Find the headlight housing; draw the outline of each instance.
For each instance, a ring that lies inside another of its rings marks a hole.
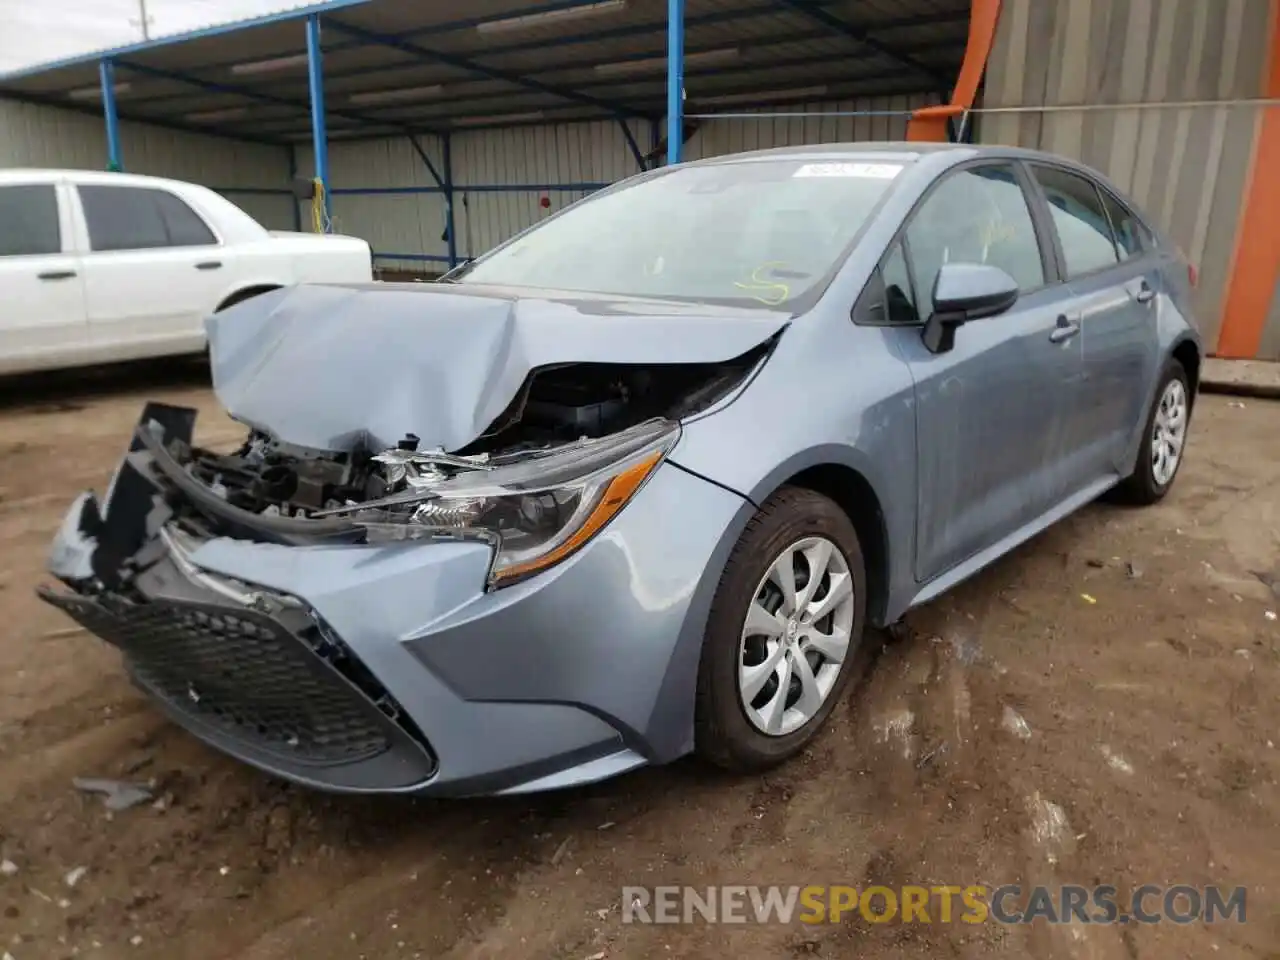
[[[675,422],[659,419],[646,422],[613,435],[528,454],[509,455],[491,460],[489,470],[462,473],[400,500],[398,512],[380,510],[357,513],[351,520],[365,528],[369,543],[444,537],[485,539],[495,547],[488,581],[491,588],[506,586],[550,568],[578,552],[620,512],[669,453],[679,438],[680,426]]]

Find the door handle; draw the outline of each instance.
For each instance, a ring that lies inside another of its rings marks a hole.
[[[1155,292],[1151,286],[1144,280],[1135,296],[1135,300],[1139,303],[1144,304],[1151,302],[1155,296]]]
[[[54,281],[75,278],[76,272],[72,270],[62,270],[60,271],[50,271],[39,273],[37,278],[43,281]]]
[[[1049,336],[1050,341],[1056,344],[1065,342],[1079,334],[1081,328],[1079,324],[1070,320],[1065,314],[1057,316],[1057,324]]]
[[[213,270],[221,268],[222,264],[220,261],[204,261],[206,262],[197,263],[194,267],[198,270]]]

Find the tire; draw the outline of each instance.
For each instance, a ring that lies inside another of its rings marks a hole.
[[[703,759],[728,770],[743,771],[766,769],[796,755],[814,738],[866,659],[861,656],[866,607],[866,574],[862,550],[853,523],[835,502],[809,489],[786,487],[777,492],[754,516],[731,553],[713,599],[699,667],[695,721],[695,750]],[[797,592],[803,597],[811,556],[820,559],[826,543],[831,549],[828,569],[816,588],[814,604],[829,598],[833,585],[848,583],[853,589],[850,603],[839,588],[833,611],[789,633],[784,623],[796,618],[775,617],[767,628],[780,634],[771,646],[762,633],[744,637],[748,612],[768,613],[776,602],[786,603],[779,582],[771,572],[786,550],[804,544],[809,552],[795,562]],[[764,684],[748,707],[740,674],[743,664],[760,666]],[[839,662],[819,653],[815,637],[830,651],[839,644],[818,634],[835,634],[841,625],[847,626],[848,646]],[[798,658],[803,658],[814,684],[801,688]],[[788,690],[778,707],[783,675],[788,677]],[[815,711],[813,691],[825,692]],[[766,658],[779,660],[778,669],[769,669]],[[765,600],[755,609],[758,594]],[[771,718],[776,729],[767,731]]]
[[[1163,369],[1145,424],[1132,472],[1117,488],[1118,500],[1140,506],[1152,505],[1162,500],[1172,486],[1183,461],[1191,411],[1192,399],[1186,371],[1178,360],[1170,358]],[[1163,473],[1158,467],[1154,449],[1158,431],[1163,428],[1157,422],[1161,417],[1161,408],[1171,392],[1176,395],[1180,387],[1182,402],[1180,444],[1172,471]]]

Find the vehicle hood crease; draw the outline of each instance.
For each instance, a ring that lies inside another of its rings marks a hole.
[[[360,446],[375,449],[393,446],[409,432],[419,437],[422,449],[459,450],[475,440],[508,408],[532,370],[551,365],[582,363],[654,364],[723,362],[741,356],[789,323],[787,314],[645,300],[601,300],[584,296],[528,298],[492,288],[468,290],[424,283],[350,286],[303,285],[262,295],[206,319],[214,391],[230,416],[285,443],[319,450],[344,451]]]

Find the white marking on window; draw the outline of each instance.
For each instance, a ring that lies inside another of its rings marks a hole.
[[[804,164],[794,173],[792,177],[828,177],[851,178],[894,179],[902,170],[903,166],[898,164],[852,162],[824,162]]]

